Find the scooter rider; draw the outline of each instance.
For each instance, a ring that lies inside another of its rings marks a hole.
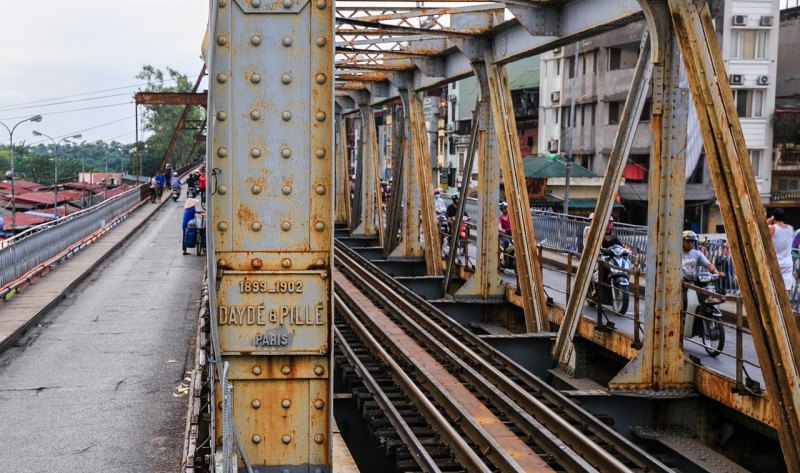
[[[508,209],[508,204],[504,201],[499,203],[501,211],[500,215],[498,217],[498,231],[500,235],[500,243],[501,247],[504,252],[511,242],[511,222]]]
[[[683,279],[693,280],[697,274],[698,267],[707,269],[710,273],[719,277],[724,277],[724,273],[718,271],[716,267],[710,262],[702,252],[694,247],[699,238],[696,233],[690,230],[683,231],[683,239],[682,243],[683,247],[682,259],[681,263]],[[686,309],[687,300],[686,295],[686,288],[683,288],[683,300],[684,312]]]
[[[171,179],[170,184],[170,188],[173,189],[180,189],[181,187],[181,183],[178,172],[174,172]]]

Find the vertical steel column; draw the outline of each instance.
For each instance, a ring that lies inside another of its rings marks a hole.
[[[358,106],[361,118],[361,140],[362,190],[361,223],[351,231],[353,235],[376,237],[380,242],[383,232],[383,221],[380,191],[380,182],[378,168],[378,156],[375,118],[369,100],[369,96],[362,92],[359,96]]]
[[[788,471],[800,472],[800,344],[800,332],[785,291],[766,224],[765,213],[754,178],[749,156],[730,89],[724,64],[707,4],[685,0],[668,0],[670,13],[686,63],[687,75],[697,110],[706,154],[729,243],[745,309],[770,400],[774,410],[779,437]]]
[[[404,116],[404,107],[391,106],[391,109],[395,115],[392,125],[392,175],[393,179],[391,199],[387,211],[387,223],[383,254],[385,258],[390,256],[404,258],[421,256],[422,252],[418,238],[408,238],[406,226],[402,224],[405,211],[411,205],[417,205],[409,201],[410,194],[407,188],[408,184],[406,157],[407,152],[406,125],[407,121]]]
[[[211,0],[210,5],[210,39],[206,56],[209,69],[209,110],[208,163],[214,177],[209,182],[209,256],[208,261],[213,359],[217,371],[215,399],[221,399],[222,365],[228,365],[227,377],[232,387],[232,402],[228,408],[213,405],[215,425],[222,425],[223,412],[231,417],[237,449],[242,453],[238,471],[332,472],[332,382],[332,289],[334,169],[333,111],[333,3],[326,0],[265,3],[241,0]],[[211,447],[221,454],[221,438],[213,438]]]
[[[428,276],[442,275],[440,238],[437,230],[436,217],[432,195],[433,189],[431,178],[430,151],[422,102],[414,89],[407,89],[407,96],[404,100],[404,107],[408,105],[408,129],[410,133],[409,148],[411,152],[410,158],[404,164],[413,164],[413,181],[416,185],[407,188],[410,193],[414,193],[419,207],[417,212],[407,214],[407,221],[410,226],[412,220],[416,221],[416,227],[422,229],[423,248]],[[416,232],[416,240],[419,241],[419,232]]]
[[[336,113],[336,130],[335,137],[336,141],[335,166],[335,183],[336,187],[335,214],[335,222],[340,223],[349,224],[350,220],[351,204],[351,199],[349,185],[349,177],[347,155],[347,144],[346,121],[340,113]]]
[[[682,274],[681,264],[683,219],[685,200],[685,180],[686,136],[688,117],[688,91],[680,88],[681,59],[665,2],[654,2],[644,8],[651,33],[654,65],[652,101],[652,130],[653,134],[649,175],[648,214],[649,241],[647,254],[646,299],[647,312],[645,316],[643,346],[635,358],[609,383],[610,387],[620,389],[669,389],[691,387],[693,380],[693,365],[687,363],[681,348]]]
[[[579,319],[601,244],[602,237],[614,203],[614,197],[618,191],[643,106],[650,88],[653,67],[651,59],[652,55],[649,33],[645,33],[640,49],[640,54],[619,124],[607,166],[604,179],[594,213],[595,217],[590,223],[590,233],[583,251],[563,320],[553,350],[553,359],[565,370],[571,372],[574,365],[574,346],[572,341],[578,326]]]
[[[516,259],[517,283],[522,299],[526,328],[528,332],[550,331],[546,302],[544,294],[540,261],[537,254],[536,243],[525,178],[522,166],[522,159],[508,79],[504,68],[493,64],[494,54],[492,48],[494,43],[489,43],[484,50],[488,90],[492,112],[497,156],[502,172],[506,200],[508,201]],[[495,227],[494,234],[498,237],[496,214],[489,214],[484,218],[491,220]],[[494,272],[497,265],[485,269]],[[494,255],[499,254],[495,248]]]
[[[494,133],[486,65],[483,59],[483,42],[468,41],[469,49],[474,51],[467,55],[471,60],[471,65],[479,85],[480,97],[478,104],[478,112],[475,117],[478,121],[477,143],[478,161],[478,190],[477,195],[479,214],[470,218],[477,218],[476,253],[475,273],[455,294],[461,296],[475,296],[483,298],[503,295],[504,291],[502,281],[497,272],[499,261],[499,238],[497,226],[497,216],[499,212],[500,161],[494,158],[497,154],[497,147]],[[468,182],[472,176],[466,175],[462,177]],[[467,196],[462,196],[462,200],[466,200]]]
[[[398,167],[397,172],[400,176],[401,193],[397,197],[397,205],[401,206],[397,210],[400,223],[400,242],[390,256],[401,258],[411,258],[423,256],[424,251],[420,242],[420,219],[421,203],[417,197],[419,190],[416,168],[418,164],[415,154],[416,150],[413,134],[415,130],[412,125],[408,91],[402,88],[398,91],[402,102],[403,130],[403,136],[400,160],[396,163]]]
[[[354,229],[360,226],[363,221],[363,210],[364,200],[363,193],[364,181],[363,177],[364,173],[363,145],[362,126],[362,120],[360,116],[354,116],[353,121],[354,137],[355,137],[353,150],[355,169],[354,174],[355,178],[354,187],[351,203],[351,218],[350,227],[352,235]]]

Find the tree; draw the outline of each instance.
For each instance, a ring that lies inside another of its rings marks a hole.
[[[142,166],[143,174],[149,175],[158,170],[164,153],[170,142],[183,110],[183,106],[165,105],[145,105],[144,130],[152,132],[145,142],[145,146],[139,148],[139,153],[142,160]],[[191,92],[193,84],[189,82],[186,76],[168,67],[167,72],[170,82],[174,81],[174,86],[166,86],[164,73],[150,65],[145,65],[136,77],[147,81],[146,91],[155,92]],[[196,156],[189,156],[194,146],[194,129],[185,127],[180,133],[168,161],[176,168],[194,160]],[[205,119],[205,110],[200,107],[192,106],[186,118],[188,123],[201,122]],[[193,154],[204,153],[204,146],[198,146]]]

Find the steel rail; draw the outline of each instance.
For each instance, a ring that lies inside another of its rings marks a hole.
[[[559,465],[571,471],[615,471],[626,472],[631,470],[609,453],[602,449],[540,401],[529,394],[468,347],[442,329],[426,315],[405,300],[384,283],[348,257],[336,256],[340,264],[349,259],[346,270],[351,276],[360,278],[374,291],[373,297],[382,299],[382,305],[390,306],[397,314],[413,314],[413,320],[407,319],[402,321],[424,340],[426,348],[434,351],[455,365],[481,393],[491,399],[501,411],[529,436],[536,439],[537,445],[558,460]],[[527,400],[525,408],[514,399]]]
[[[424,387],[446,413],[450,417],[449,421],[458,426],[471,441],[476,444],[475,448],[493,462],[491,470],[510,473],[524,471],[522,466],[511,452],[502,445],[501,441],[509,437],[499,437],[494,434],[485,426],[489,418],[485,415],[479,419],[470,412],[470,408],[474,408],[477,399],[473,399],[469,405],[454,398],[452,394],[436,377],[433,372],[449,371],[444,364],[434,366],[422,363],[398,343],[394,335],[386,332],[373,323],[374,330],[380,333],[380,344],[392,351],[395,358],[403,359],[415,374],[416,383]],[[339,299],[347,303],[352,307],[363,308],[351,298],[353,289],[349,291],[343,290],[341,285],[337,285],[334,290]],[[371,318],[364,310],[362,323],[369,323],[373,322]],[[554,471],[549,468],[545,470],[540,468],[535,471]],[[340,272],[340,278],[345,278],[344,274]],[[520,450],[516,450],[512,453],[519,454]],[[358,293],[364,290],[355,289]],[[364,330],[369,330],[365,325]],[[420,345],[418,349],[423,350]],[[531,453],[535,453],[531,448]]]
[[[436,407],[425,395],[415,382],[395,360],[393,356],[386,351],[378,340],[374,338],[367,328],[360,322],[358,318],[347,306],[338,295],[334,294],[334,304],[347,321],[350,326],[370,348],[374,354],[384,362],[391,371],[395,380],[402,385],[413,399],[418,408],[423,412],[427,421],[438,430],[444,440],[464,466],[475,472],[491,473],[492,471],[480,458],[463,438],[459,432],[455,430],[446,417],[442,415]]]
[[[657,472],[668,472],[673,471],[647,453],[548,384],[521,367],[504,354],[499,352],[466,328],[441,312],[420,296],[381,271],[350,248],[336,241],[336,256],[341,259],[343,254],[353,255],[360,265],[368,268],[367,273],[383,282],[384,286],[399,294],[403,300],[421,307],[426,316],[436,318],[431,330],[436,330],[460,341],[470,343],[472,352],[477,351],[481,353],[477,356],[482,363],[471,366],[484,370],[482,365],[487,365],[486,360],[492,360],[501,366],[512,377],[522,383],[521,391],[515,388],[513,392],[518,392],[519,396],[511,396],[526,410],[535,408],[529,404],[529,399],[534,399],[529,392],[534,392],[541,396],[548,402],[559,407],[575,423],[579,423],[596,437],[614,448],[615,452],[641,468]],[[497,370],[493,366],[489,373]],[[513,394],[510,390],[506,394]]]
[[[365,386],[386,416],[393,427],[411,453],[420,469],[427,473],[436,473],[441,471],[420,440],[412,430],[377,382],[358,357],[350,345],[345,339],[338,328],[334,326],[334,333],[336,340],[337,346],[354,369]],[[337,298],[336,303],[336,310],[345,313],[349,310]]]

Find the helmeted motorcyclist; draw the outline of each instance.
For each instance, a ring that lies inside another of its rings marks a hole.
[[[511,228],[511,221],[507,202],[503,201],[499,203],[499,205],[501,212],[498,218],[498,231],[500,235],[500,243],[503,250],[507,248],[511,241],[510,237],[512,233]]]
[[[178,172],[174,172],[170,181],[170,185],[171,189],[180,189],[181,187],[181,183]]]
[[[710,273],[718,275],[721,277],[725,275],[719,272],[716,268],[706,257],[702,252],[695,248],[695,245],[698,240],[698,235],[693,231],[687,230],[683,232],[682,244],[683,246],[682,260],[681,264],[682,268],[683,277],[691,279],[696,276],[697,272],[698,266],[707,269]]]

